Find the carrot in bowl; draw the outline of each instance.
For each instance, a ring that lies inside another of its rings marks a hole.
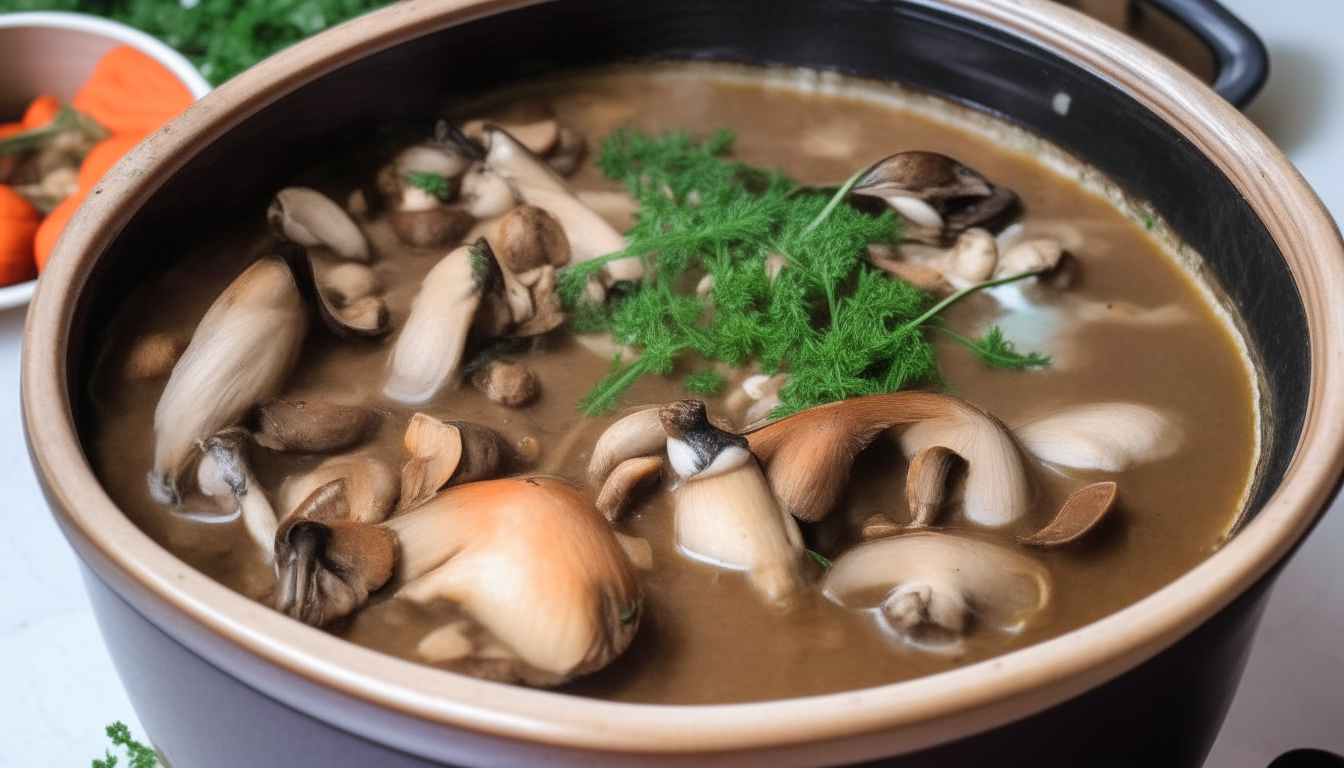
[[[0,285],[7,285],[28,280],[36,276],[36,266],[34,262],[34,238],[41,219],[40,213],[21,195],[6,185],[0,185]]]

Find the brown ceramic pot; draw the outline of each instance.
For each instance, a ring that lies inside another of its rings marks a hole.
[[[87,583],[110,649],[147,732],[174,766],[651,765],[797,766],[881,761],[894,765],[1193,765],[1202,760],[1228,704],[1273,575],[1333,496],[1344,461],[1344,300],[1344,248],[1330,217],[1285,157],[1236,110],[1179,68],[1097,23],[1042,0],[840,0],[824,4],[799,0],[680,0],[637,4],[598,0],[461,0],[453,3],[409,0],[300,44],[228,83],[150,139],[109,174],[68,228],[40,284],[29,318],[23,378],[24,413],[33,457],[55,515],[83,561]],[[1181,238],[1207,257],[1205,267],[1240,310],[1269,392],[1263,469],[1248,522],[1220,551],[1173,583],[1116,614],[1050,641],[950,672],[862,691],[764,703],[693,707],[618,704],[484,682],[418,666],[356,646],[283,617],[190,569],[133,526],[107,496],[89,466],[80,430],[83,386],[103,325],[127,289],[171,259],[171,244],[219,210],[256,201],[288,173],[337,146],[373,135],[385,120],[428,119],[450,94],[558,68],[640,56],[712,58],[823,67],[896,80],[1005,116],[1085,159],[1160,212]]]

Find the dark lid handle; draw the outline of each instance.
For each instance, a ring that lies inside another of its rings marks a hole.
[[[1261,89],[1268,75],[1269,63],[1267,52],[1262,42],[1254,32],[1229,11],[1214,0],[1144,0],[1168,14],[1200,38],[1214,52],[1218,70],[1212,88],[1239,108],[1247,105]]]

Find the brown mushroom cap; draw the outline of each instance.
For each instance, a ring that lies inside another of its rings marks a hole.
[[[501,265],[515,274],[523,273],[547,264],[557,268],[569,263],[571,251],[565,232],[558,220],[542,208],[524,203],[510,211],[499,220],[491,245]]]
[[[327,401],[279,397],[257,407],[254,440],[261,446],[278,451],[313,452],[335,452],[351,447],[365,438],[377,421],[377,414],[369,407],[339,404]]]

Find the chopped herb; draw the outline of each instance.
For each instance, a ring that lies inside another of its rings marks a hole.
[[[1026,355],[1017,351],[1013,343],[1004,339],[1002,331],[998,326],[992,326],[985,338],[976,340],[966,338],[942,328],[944,333],[968,347],[979,360],[992,367],[1020,371],[1032,368],[1042,368],[1050,366],[1050,358],[1034,351]]]
[[[1145,213],[1142,217],[1142,223],[1145,229],[1150,232],[1156,229],[1157,223],[1156,217],[1150,213]]]
[[[441,201],[447,200],[449,193],[449,182],[447,178],[437,173],[424,171],[413,171],[405,174],[406,183],[423,190],[434,196]]]
[[[712,368],[706,368],[687,376],[683,381],[683,386],[687,392],[712,396],[718,395],[723,389],[726,383],[725,378]]]
[[[638,614],[638,605],[636,604],[629,607],[621,613],[619,619],[621,624],[624,625],[631,623],[635,619]]]
[[[128,728],[124,723],[118,721],[106,727],[105,732],[115,746],[124,748],[127,759],[127,768],[156,768],[159,764],[157,755],[153,749],[133,739]],[[91,768],[115,768],[120,762],[110,749],[105,751],[104,759],[93,759]]]
[[[805,549],[806,553],[823,568],[829,570],[833,565],[832,561],[819,553],[810,549]]]
[[[610,374],[599,382],[578,407],[590,416],[612,409],[623,392],[643,374],[669,375],[678,357],[688,353],[738,366],[756,361],[766,373],[789,372],[777,417],[835,400],[942,382],[924,325],[970,291],[1005,281],[976,286],[939,303],[911,284],[891,278],[866,264],[867,245],[896,242],[901,238],[901,222],[891,210],[873,216],[848,204],[845,186],[836,192],[803,187],[777,172],[754,168],[725,158],[735,135],[723,129],[701,143],[682,132],[652,138],[625,127],[604,140],[598,166],[608,177],[623,183],[640,204],[638,222],[627,234],[627,249],[568,267],[559,275],[560,294],[574,315],[576,331],[610,330],[616,343],[640,349],[640,358],[625,366],[617,359]],[[609,260],[635,255],[646,260],[646,281],[598,306],[586,301],[586,285]],[[706,273],[713,278],[712,290],[703,298],[691,290]]]

